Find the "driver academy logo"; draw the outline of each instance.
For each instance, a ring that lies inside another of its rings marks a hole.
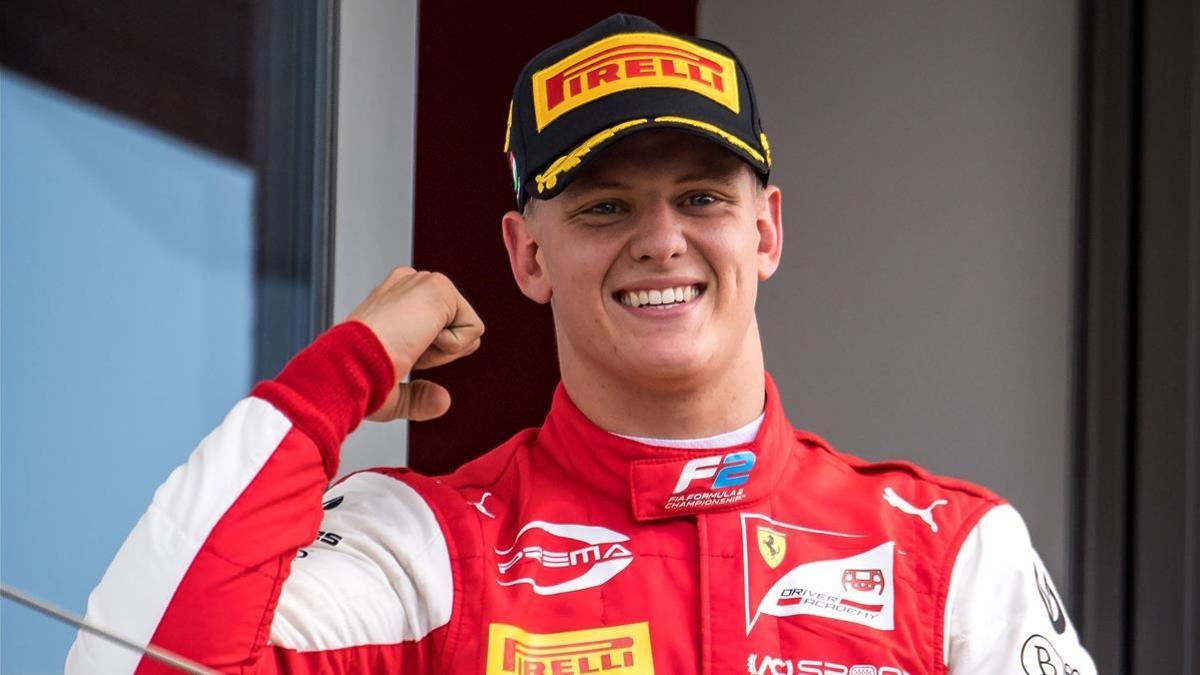
[[[777,521],[761,514],[743,513],[741,517],[743,546],[745,607],[747,636],[763,615],[778,617],[810,615],[855,623],[879,630],[894,630],[894,542],[872,540],[864,536],[816,530]]]

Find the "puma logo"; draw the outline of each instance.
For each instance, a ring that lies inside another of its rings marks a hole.
[[[883,491],[883,498],[888,504],[906,514],[918,517],[928,525],[933,533],[937,533],[939,528],[933,517],[932,512],[934,508],[948,504],[947,500],[943,499],[936,500],[926,507],[922,509],[917,508],[900,496],[890,487],[885,487]]]
[[[490,492],[484,492],[481,496],[478,502],[467,502],[476,508],[482,514],[490,518],[495,519],[494,515],[488,511],[484,505],[485,500],[493,494]]]

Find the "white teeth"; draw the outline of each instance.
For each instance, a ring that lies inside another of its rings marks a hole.
[[[622,303],[633,307],[648,306],[665,307],[690,302],[702,293],[698,285],[690,285],[671,288],[634,291],[626,291],[619,296]]]

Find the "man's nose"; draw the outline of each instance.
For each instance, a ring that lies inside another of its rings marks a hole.
[[[635,260],[642,261],[666,262],[675,257],[683,255],[687,249],[687,241],[680,216],[669,202],[661,201],[643,209],[638,215],[638,222],[629,246],[630,254]]]

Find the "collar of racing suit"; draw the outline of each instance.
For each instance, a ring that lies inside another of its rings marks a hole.
[[[548,417],[538,433],[536,447],[546,460],[558,466],[581,485],[602,494],[629,499],[634,517],[641,521],[662,519],[694,514],[739,510],[766,498],[775,490],[795,441],[794,431],[781,406],[778,391],[770,375],[766,374],[764,419],[752,442],[726,448],[694,450],[652,446],[607,432],[590,421],[572,402],[561,383],[557,387]]]

